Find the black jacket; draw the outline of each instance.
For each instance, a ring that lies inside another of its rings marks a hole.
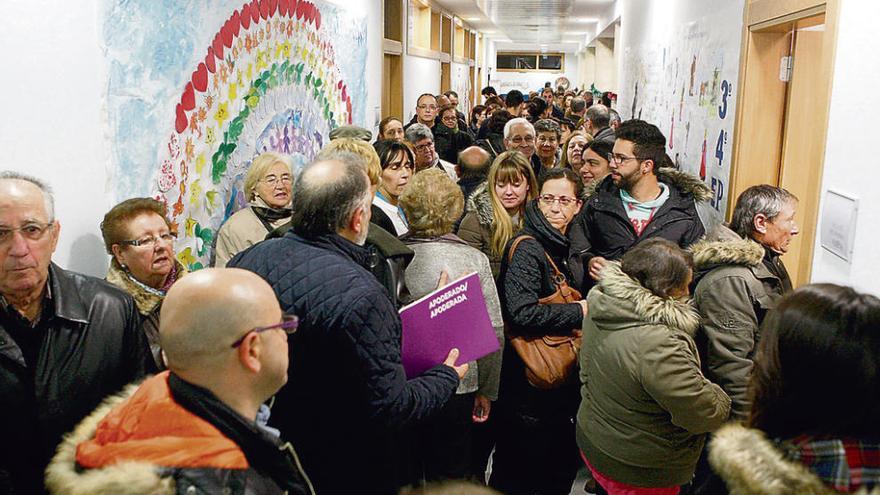
[[[550,255],[559,270],[569,281],[571,276],[568,266],[569,239],[549,224],[538,207],[535,199],[526,204],[523,230],[515,235],[505,250],[498,281],[500,299],[508,338],[512,335],[568,335],[574,330],[580,330],[583,322],[583,310],[579,304],[538,304],[539,299],[552,295],[557,289],[552,277],[553,271],[545,253]],[[523,362],[515,351],[504,352],[499,396],[508,412],[535,417],[574,417],[578,403],[577,383],[554,390],[538,390],[527,383]],[[514,240],[521,235],[528,235],[535,238],[521,241],[511,258],[508,253]]]
[[[571,253],[570,262],[575,282],[585,295],[594,283],[586,270],[590,259],[596,255],[611,260],[619,260],[624,254],[641,241],[655,237],[665,238],[684,248],[699,240],[706,232],[697,212],[695,202],[708,200],[711,193],[702,181],[692,175],[669,168],[661,168],[659,172],[659,180],[669,186],[670,197],[657,211],[639,237],[629,220],[620,197],[619,190],[609,175],[599,183],[595,190],[588,198],[580,214],[572,223],[569,233],[571,241]]]
[[[391,219],[380,207],[375,204],[371,204],[371,223],[376,225],[388,232],[396,232],[393,221]],[[290,224],[286,224],[286,228],[282,234],[289,230]],[[272,236],[275,237],[279,237],[282,235]]]
[[[441,123],[436,123],[433,129],[435,148],[440,158],[453,164],[457,163],[459,153],[474,144],[474,139],[467,131],[461,130],[454,131]]]
[[[52,310],[43,313],[48,320],[40,347],[36,367],[27,369],[21,349],[6,330],[20,315],[7,313],[13,308],[0,308],[0,436],[3,446],[0,450],[0,493],[10,491],[10,486],[3,486],[4,477],[13,487],[12,493],[39,493],[42,489],[42,474],[62,436],[93,410],[104,398],[153,370],[152,358],[134,301],[123,291],[102,280],[67,271],[53,264],[48,268]]]
[[[382,287],[366,268],[368,251],[335,234],[310,238],[301,237],[290,230],[283,238],[264,241],[237,255],[228,266],[249,269],[264,278],[273,287],[284,311],[300,317],[299,329],[290,339],[289,383],[277,394],[270,424],[279,428],[296,447],[318,493],[396,493],[400,485],[397,458],[403,449],[395,440],[397,431],[438,411],[453,394],[459,381],[453,369],[440,365],[408,381],[400,361],[401,323],[396,310]],[[340,476],[339,465],[345,465],[345,472]]]

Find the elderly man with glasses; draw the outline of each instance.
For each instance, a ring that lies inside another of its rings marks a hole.
[[[279,438],[278,432],[264,427],[267,408],[264,404],[287,382],[288,356],[287,336],[297,330],[298,318],[283,314],[272,288],[257,275],[242,269],[204,269],[190,275],[170,288],[164,303],[159,333],[169,369],[120,395],[109,398],[64,441],[47,472],[47,485],[53,493],[68,493],[78,490],[91,493],[166,493],[171,485],[176,493],[220,493],[229,494],[270,493],[315,494],[310,482],[302,469],[293,447]]]
[[[543,170],[542,162],[536,151],[536,130],[532,123],[526,119],[521,117],[517,117],[507,121],[504,127],[504,138],[503,143],[508,151],[520,151],[530,162],[537,178]]]
[[[40,493],[44,490],[42,472],[63,435],[70,430],[104,398],[151,371],[154,365],[145,336],[141,330],[136,306],[129,295],[101,280],[62,269],[51,261],[60,233],[60,223],[54,218],[54,201],[49,187],[40,180],[20,173],[0,171],[0,435],[4,446],[0,451],[0,493]]]
[[[622,124],[617,132],[613,152],[608,156],[610,172],[597,186],[585,202],[584,210],[573,223],[569,234],[572,244],[570,261],[575,280],[586,293],[609,260],[617,261],[634,246],[647,239],[659,236],[686,248],[704,236],[705,230],[696,208],[696,201],[707,201],[711,196],[709,189],[698,177],[673,169],[665,152],[666,139],[656,126],[641,120],[631,120]]]
[[[438,168],[445,172],[454,182],[458,182],[458,175],[455,165],[440,158],[435,148],[434,137],[432,130],[424,125],[417,123],[408,127],[405,132],[405,138],[410,143],[414,150],[415,162],[415,173],[434,167]]]

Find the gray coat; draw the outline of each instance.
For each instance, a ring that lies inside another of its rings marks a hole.
[[[436,290],[441,272],[445,269],[451,281],[474,272],[478,273],[491,322],[500,345],[504,345],[502,313],[498,295],[490,267],[488,258],[478,250],[469,246],[454,235],[447,235],[439,238],[427,239],[404,238],[404,242],[416,253],[405,272],[406,284],[414,301]],[[502,349],[471,363],[468,371],[457,388],[456,394],[476,392],[492,400],[497,400],[501,365]]]
[[[760,325],[765,315],[783,294],[784,282],[770,272],[762,262],[766,250],[757,242],[742,238],[724,225],[718,225],[706,239],[692,246],[695,267],[699,279],[694,291],[694,301],[701,316],[702,326],[696,338],[704,360],[703,368],[707,378],[720,385],[732,399],[732,418],[744,419],[748,412],[747,386],[753,363],[753,356],[760,337]]]

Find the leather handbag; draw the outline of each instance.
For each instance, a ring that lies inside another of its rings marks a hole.
[[[576,377],[578,355],[581,344],[582,334],[581,329],[573,329],[570,335],[561,336],[555,335],[533,336],[509,335],[509,341],[525,364],[525,374],[530,385],[539,389],[555,389],[570,382]],[[545,250],[545,255],[553,271],[552,280],[557,289],[554,293],[538,300],[538,304],[559,304],[574,303],[582,299],[581,293],[568,285],[565,277]],[[512,244],[508,254],[508,263],[512,258],[515,250],[521,241],[534,238],[530,236],[519,236]]]

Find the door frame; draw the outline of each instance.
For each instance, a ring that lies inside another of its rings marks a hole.
[[[822,42],[824,54],[821,71],[825,92],[814,106],[814,125],[819,127],[818,136],[819,169],[815,171],[821,178],[827,138],[827,125],[830,106],[840,0],[746,0],[741,49],[739,86],[737,90],[737,105],[727,212],[727,220],[730,221],[737,198],[742,191],[751,185],[744,178],[750,167],[765,167],[771,163],[778,167],[774,185],[780,185],[784,136],[783,132],[786,115],[786,85],[773,84],[772,78],[774,73],[778,84],[779,59],[773,56],[758,56],[758,47],[767,49],[765,34],[779,27],[820,14],[825,14],[825,31]],[[809,192],[809,197],[800,197],[798,212],[803,245],[800,267],[805,268],[805,283],[810,279],[814,252],[821,186],[820,180],[818,186]],[[781,93],[782,105],[775,105]],[[773,172],[766,174],[769,180]],[[774,103],[767,106],[767,100]]]

